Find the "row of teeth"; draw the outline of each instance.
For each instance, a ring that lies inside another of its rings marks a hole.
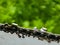
[[[21,37],[24,38],[26,37],[24,36],[29,36],[27,37],[33,36],[33,38],[37,37],[39,40],[45,40],[49,42],[50,44],[51,41],[55,41],[59,43],[60,41],[60,35],[55,34],[46,32],[46,30],[42,30],[47,28],[41,28],[39,31],[35,26],[34,29],[23,28],[18,26],[17,24],[9,24],[5,23],[7,24],[0,24],[0,31],[3,31],[7,33],[12,33],[10,34],[16,33],[20,39]]]

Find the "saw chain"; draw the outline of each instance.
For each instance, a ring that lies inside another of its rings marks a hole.
[[[7,33],[12,33],[10,34],[16,33],[17,34],[19,38],[25,38],[25,36],[29,36],[27,37],[33,36],[34,39],[35,37],[39,39],[37,40],[43,40],[41,41],[45,40],[49,42],[50,44],[51,41],[55,41],[59,43],[60,41],[60,35],[59,34],[55,34],[47,32],[42,32],[38,31],[40,30],[36,31],[33,29],[25,28],[21,27],[16,24],[10,24],[6,23],[4,24],[0,24],[0,31],[3,31]]]

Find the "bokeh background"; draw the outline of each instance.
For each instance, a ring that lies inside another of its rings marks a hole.
[[[16,23],[21,26],[27,28],[32,28],[36,26],[37,28],[38,26],[38,30],[39,29],[44,26],[45,27],[47,28],[49,32],[56,33],[60,34],[60,0],[0,0],[0,23],[14,23],[12,22]]]

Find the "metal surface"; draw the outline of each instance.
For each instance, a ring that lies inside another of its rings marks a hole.
[[[53,42],[49,43],[48,42],[44,40],[45,41],[38,40],[37,38],[33,38],[31,35],[31,37],[19,38],[18,37],[14,32],[14,34],[6,33],[2,31],[0,31],[0,45],[60,45],[60,43]]]

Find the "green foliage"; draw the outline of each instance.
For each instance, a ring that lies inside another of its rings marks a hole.
[[[38,26],[36,27],[41,28],[43,26],[47,27],[49,32],[58,33],[60,33],[60,0],[0,0],[0,23],[13,23],[14,22],[20,25],[21,26],[28,28],[29,26],[29,28],[33,28],[34,26]]]

